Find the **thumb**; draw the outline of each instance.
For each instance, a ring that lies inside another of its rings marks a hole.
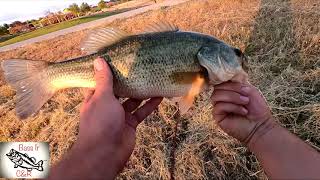
[[[113,92],[113,78],[112,73],[107,63],[103,58],[100,57],[94,60],[95,77],[96,83],[95,92],[95,96],[99,96],[114,95]]]

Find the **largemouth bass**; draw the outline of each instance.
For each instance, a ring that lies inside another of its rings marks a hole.
[[[35,169],[39,171],[43,171],[43,161],[41,160],[37,162],[36,163],[36,159],[33,157],[29,157],[26,153],[24,154],[17,151],[13,149],[11,149],[9,153],[5,155],[14,163],[14,168],[20,167],[23,168],[28,169],[26,170],[30,171],[33,169]]]
[[[242,82],[247,80],[247,76],[242,67],[244,60],[244,55],[240,50],[229,45],[211,36],[194,32],[189,32],[181,31],[175,26],[169,23],[157,23],[148,27],[146,31],[140,34],[129,34],[123,31],[112,28],[101,28],[89,34],[83,44],[83,49],[88,55],[62,62],[54,63],[42,61],[23,60],[19,59],[6,60],[2,62],[2,67],[4,71],[6,81],[17,91],[16,104],[16,112],[19,118],[23,119],[37,112],[43,105],[49,99],[59,90],[67,88],[79,87],[94,88],[96,84],[94,76],[93,60],[98,57],[103,57],[108,63],[114,75],[114,94],[120,97],[125,97],[143,99],[154,97],[178,97],[180,109],[182,113],[187,111],[192,104],[195,96],[205,89],[210,85],[215,85],[230,80]]]

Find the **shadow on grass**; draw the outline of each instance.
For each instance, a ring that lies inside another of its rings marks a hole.
[[[248,42],[245,51],[246,55],[258,57],[257,59],[253,59],[254,61],[264,63],[268,62],[272,72],[276,74],[279,74],[290,64],[297,68],[300,57],[299,56],[299,51],[296,47],[296,42],[293,24],[293,13],[291,8],[291,4],[290,0],[261,0],[260,9],[256,17],[255,21],[255,25]]]

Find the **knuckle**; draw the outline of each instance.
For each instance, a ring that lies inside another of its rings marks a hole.
[[[225,93],[224,94],[223,90],[215,90],[212,95],[212,98],[218,98],[224,95]]]
[[[228,88],[233,91],[234,91],[238,92],[241,88],[241,84],[237,82],[233,82],[231,83],[230,83]]]
[[[219,110],[217,106],[215,106],[212,111],[213,113],[213,115],[218,114]]]
[[[239,94],[235,94],[234,96],[234,100],[235,99],[239,102],[241,103],[243,100],[242,101],[242,96]]]
[[[234,107],[236,111],[242,111],[243,107],[240,105],[235,105],[235,107]]]
[[[210,98],[212,102],[216,102],[216,100],[217,92],[215,91],[214,90]]]
[[[240,90],[241,86],[241,84],[237,82],[227,82],[220,84],[214,87],[218,88],[216,89],[220,89],[229,90],[236,91]]]
[[[214,105],[213,112],[216,113],[221,112],[224,106],[224,103],[217,103]]]
[[[243,87],[241,83],[237,83],[235,89],[237,92],[241,92],[242,87]]]
[[[243,108],[240,106],[235,106],[234,109],[234,111],[240,113],[240,114],[243,113]]]

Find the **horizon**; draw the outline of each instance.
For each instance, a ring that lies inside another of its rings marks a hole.
[[[10,1],[0,1],[0,25],[7,24],[9,24],[15,21],[25,21],[39,18],[45,16],[46,12],[50,11],[51,12],[56,12],[61,11],[69,6],[70,4],[75,3],[79,5],[79,7],[82,2],[88,3],[90,5],[95,5],[101,0],[14,0]],[[37,4],[35,7],[35,3]]]

